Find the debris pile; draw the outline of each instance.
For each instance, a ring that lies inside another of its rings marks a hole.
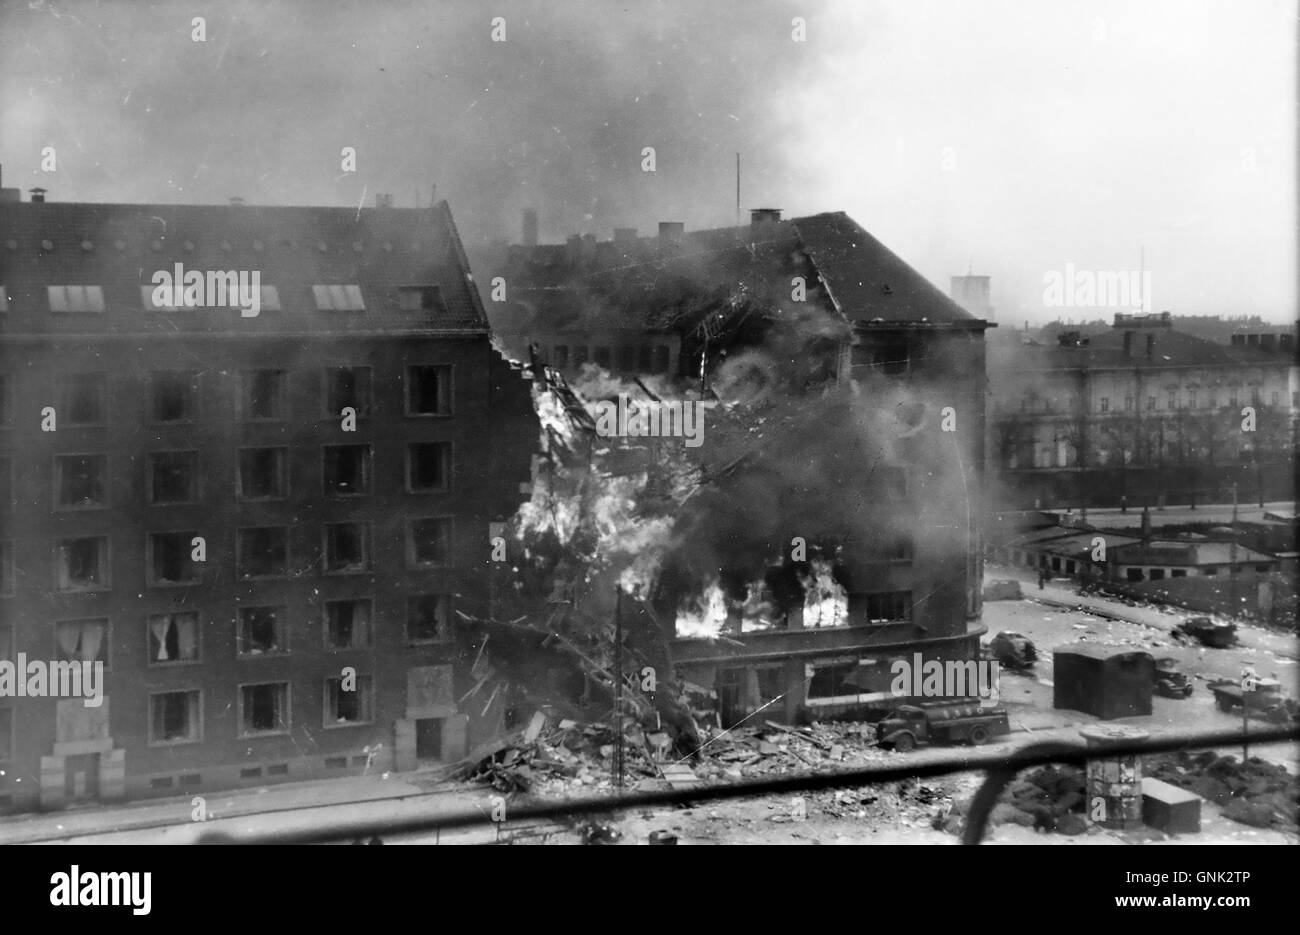
[[[1220,756],[1211,750],[1195,754],[1185,752],[1153,758],[1147,761],[1144,774],[1195,793],[1220,806],[1225,817],[1240,823],[1261,828],[1277,826],[1294,831],[1300,818],[1300,779],[1281,766],[1253,757],[1241,764],[1234,755]]]
[[[1040,831],[1069,835],[1086,833],[1087,825],[1083,815],[1086,799],[1086,779],[1084,771],[1075,767],[1045,766],[1010,782],[990,814],[989,827],[1004,824],[1014,824]],[[941,807],[934,817],[933,827],[954,834],[962,834],[974,795],[956,799],[949,810]]]

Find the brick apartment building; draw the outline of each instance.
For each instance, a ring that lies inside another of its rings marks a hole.
[[[491,348],[487,322],[446,203],[428,209],[144,205],[23,202],[10,190],[0,211],[0,659],[103,661],[106,694],[101,707],[86,707],[80,698],[0,698],[0,803],[27,808],[389,769],[455,758],[499,727],[502,710],[457,704],[472,680],[450,622],[458,607],[481,613],[489,600],[480,570],[489,553],[488,525],[514,512],[539,432],[523,376]],[[199,271],[259,271],[261,311],[253,318],[232,307],[157,308],[151,275],[176,266]]]

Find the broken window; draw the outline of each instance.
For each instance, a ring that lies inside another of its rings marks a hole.
[[[254,527],[237,530],[237,562],[241,577],[261,577],[283,575],[288,573],[288,540],[287,529],[283,527]]]
[[[588,361],[589,357],[588,347],[585,345],[578,345],[574,347],[573,356],[573,366],[575,369],[580,367]]]
[[[245,499],[283,498],[287,492],[287,451],[283,448],[247,448],[239,450],[238,495]]]
[[[344,408],[352,408],[358,417],[369,415],[371,406],[371,369],[367,367],[337,367],[326,369],[324,373],[325,387],[325,412],[328,417],[339,417]]]
[[[425,311],[445,311],[441,296],[440,288],[436,285],[423,285],[400,287],[398,291],[399,307],[402,311],[412,312]]]
[[[326,603],[326,633],[327,645],[334,649],[343,649],[366,648],[371,644],[371,602],[367,600],[351,600],[330,601]]]
[[[329,678],[325,680],[325,725],[365,723],[372,719],[372,677],[367,675],[357,675],[350,690],[345,688],[343,678]]]
[[[407,367],[407,415],[446,415],[451,413],[451,367],[444,365],[420,365]]]
[[[12,385],[10,376],[6,374],[0,374],[0,426],[12,426]]]
[[[554,349],[554,358],[551,364],[557,369],[563,370],[567,368],[569,364],[569,347],[566,345],[557,345]]]
[[[283,682],[241,686],[240,698],[242,734],[246,735],[285,732],[288,728],[288,713],[289,685]]]
[[[653,350],[653,360],[651,372],[656,373],[668,373],[670,365],[670,348],[665,345],[656,345]]]
[[[407,637],[409,642],[414,643],[438,642],[446,638],[447,612],[447,596],[427,594],[410,597],[407,602]]]
[[[341,285],[313,285],[313,295],[317,309],[321,311],[364,311],[365,307],[360,287],[353,284],[343,284]]]
[[[46,287],[50,312],[103,313],[105,309],[102,287],[97,285],[55,285]]]
[[[637,348],[634,346],[620,346],[618,350],[618,365],[621,372],[633,372],[637,370]]]
[[[154,422],[180,422],[193,420],[197,415],[198,389],[198,374],[191,371],[156,371],[151,374],[150,385],[151,413]]]
[[[109,574],[108,561],[109,541],[107,537],[79,537],[58,540],[56,548],[57,555],[58,585],[60,590],[97,590],[109,587]]]
[[[909,619],[910,601],[910,592],[899,591],[867,594],[853,594],[849,596],[850,608],[849,613],[851,619],[860,619],[865,614],[865,622],[877,624],[905,622]]]
[[[637,347],[637,356],[636,369],[642,373],[648,373],[652,371],[653,363],[653,348],[651,345],[643,344]]]
[[[108,620],[102,618],[62,621],[55,625],[56,643],[59,661],[80,662],[101,662],[107,667],[108,659]]]
[[[151,585],[188,583],[197,580],[197,568],[191,557],[192,541],[196,534],[192,532],[151,533],[147,540],[149,579]]]
[[[325,524],[324,531],[325,569],[329,572],[353,572],[364,571],[368,566],[368,544],[367,525],[359,523]]]
[[[199,620],[197,612],[181,612],[149,616],[149,664],[157,664],[195,661],[199,659]]]
[[[442,442],[418,443],[408,445],[407,469],[408,489],[412,492],[441,491],[447,489],[450,470],[450,443]]]
[[[149,494],[151,503],[162,504],[191,502],[197,499],[197,451],[174,451],[149,454]]]
[[[450,559],[451,518],[440,517],[414,520],[409,525],[408,560],[414,565],[437,565],[446,564]]]
[[[599,366],[606,369],[610,369],[611,359],[611,354],[609,346],[596,346],[594,350],[594,362]]]
[[[242,394],[241,401],[243,418],[251,420],[273,420],[283,418],[284,408],[285,373],[281,370],[268,369],[245,371],[242,375]]]
[[[172,743],[195,742],[200,739],[200,692],[195,690],[150,694],[150,742],[155,743]]]
[[[103,455],[57,455],[55,459],[55,482],[57,505],[61,508],[86,508],[101,507],[107,505],[107,457]]]
[[[278,607],[243,607],[239,611],[238,653],[242,655],[257,655],[284,651],[281,628],[282,609]]]
[[[107,391],[106,378],[103,373],[83,373],[67,375],[61,381],[61,405],[58,412],[62,422],[69,425],[103,425],[107,419]]]
[[[857,684],[858,662],[854,661],[817,665],[813,667],[813,674],[808,683],[807,698],[830,698],[848,696],[856,696],[861,690]]]
[[[331,495],[353,495],[369,493],[369,479],[370,449],[369,445],[346,445],[344,446],[325,446],[323,453],[323,474],[325,493]]]

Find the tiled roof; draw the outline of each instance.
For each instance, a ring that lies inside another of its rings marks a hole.
[[[8,314],[0,314],[0,334],[117,333],[336,333],[486,330],[487,324],[448,208],[444,202],[430,209],[117,204],[27,202],[0,204],[0,281],[9,296]],[[259,271],[262,285],[277,287],[282,312],[263,310],[258,317],[242,317],[237,309],[193,308],[175,312],[145,311],[140,286],[151,284],[155,270],[172,271],[177,263],[187,271]],[[57,314],[48,310],[47,285],[101,285],[106,307],[102,314]],[[365,303],[365,312],[317,311],[312,286],[321,284],[359,284]],[[442,307],[423,311],[399,311],[396,286],[438,285]]]

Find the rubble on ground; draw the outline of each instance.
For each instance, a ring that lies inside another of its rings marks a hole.
[[[1184,752],[1152,758],[1146,763],[1145,774],[1196,794],[1222,808],[1224,817],[1255,827],[1279,826],[1286,830],[1294,831],[1300,818],[1300,779],[1282,767],[1252,756],[1244,764],[1232,755],[1220,756],[1211,750],[1195,754]]]
[[[1013,824],[1049,833],[1076,835],[1086,832],[1087,824],[1083,815],[1086,799],[1086,779],[1084,771],[1076,767],[1046,766],[1027,773],[1010,782],[989,815],[988,828],[1003,824]],[[935,813],[932,826],[958,836],[963,833],[973,794],[955,799],[949,809],[941,808]]]

